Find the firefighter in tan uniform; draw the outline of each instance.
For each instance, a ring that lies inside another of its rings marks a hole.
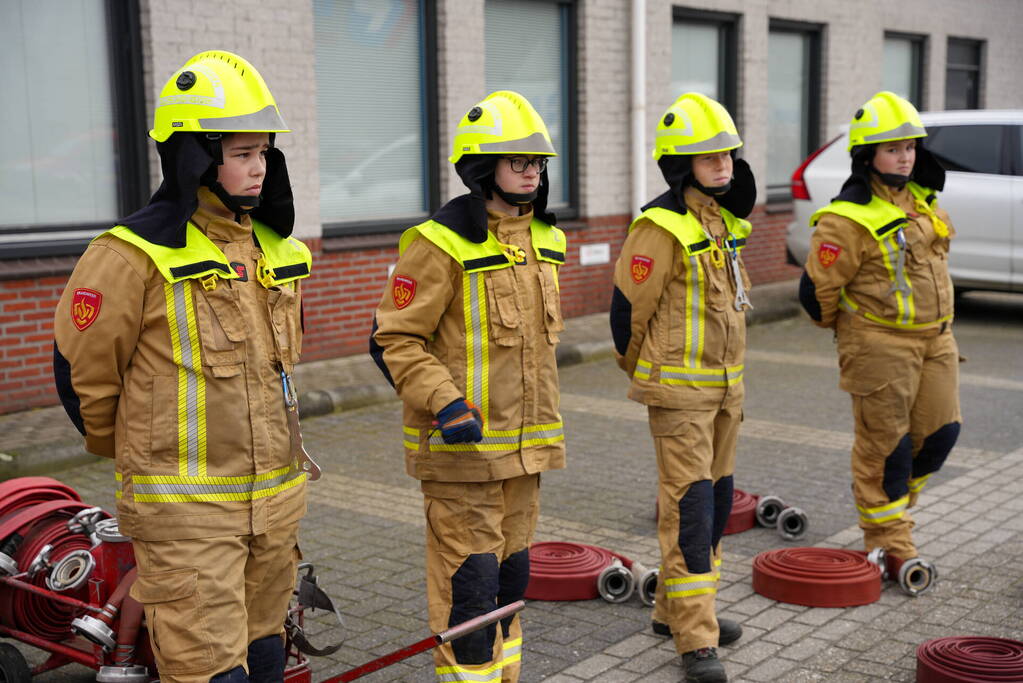
[[[148,205],[94,240],[80,259],[58,305],[55,321],[54,371],[59,394],[91,453],[115,459],[119,526],[133,541],[139,574],[130,595],[143,604],[161,681],[281,681],[284,669],[283,624],[296,576],[298,523],[305,511],[305,475],[295,457],[301,446],[297,420],[285,397],[301,340],[299,281],[310,273],[310,250],[290,236],[295,218],[284,155],[273,145],[275,132],[288,132],[267,85],[250,63],[232,53],[213,51],[196,55],[170,77],[156,104],[154,130],[165,179]]]
[[[742,144],[730,115],[718,102],[695,92],[680,95],[659,121],[653,154],[670,189],[649,203],[631,225],[615,269],[611,324],[619,364],[631,377],[629,398],[647,405],[658,465],[658,530],[661,558],[653,627],[656,633],[673,636],[689,681],[726,681],[725,672],[714,647],[736,641],[743,631],[737,622],[715,618],[714,603],[721,562],[721,537],[731,509],[736,442],[742,413],[745,318],[750,284],[740,255],[752,228],[745,219],[755,203],[755,182],[746,161],[733,159]]]
[[[888,553],[890,569],[898,569],[900,582],[914,594],[930,586],[936,576],[933,565],[919,558],[910,533],[913,525],[909,511],[928,478],[940,468],[958,438],[961,421],[958,394],[958,349],[951,330],[954,294],[948,270],[949,241],[955,234],[947,214],[936,204],[936,193],[944,187],[944,170],[922,144],[926,132],[913,105],[890,92],[879,92],[856,113],[849,128],[852,173],[833,202],[815,213],[810,222],[816,226],[800,289],[801,303],[818,326],[835,329],[840,363],[840,387],[851,394],[856,433],[852,454],[853,492],[867,551],[882,548]]]
[[[556,154],[545,124],[527,100],[518,93],[499,90],[472,107],[457,126],[451,160],[470,193],[451,200],[428,221],[407,230],[400,239],[399,258],[377,311],[370,343],[371,354],[404,402],[404,442],[407,473],[420,480],[425,506],[427,593],[431,628],[436,632],[522,598],[529,579],[529,549],[538,516],[540,472],[564,467],[565,457],[555,350],[562,324],[557,271],[565,259],[566,239],[546,209],[549,182],[545,165]],[[518,616],[434,649],[437,681],[517,681],[520,669],[522,630]]]

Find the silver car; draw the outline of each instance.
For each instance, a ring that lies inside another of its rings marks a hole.
[[[924,142],[947,170],[946,186],[939,196],[939,204],[948,211],[957,232],[950,254],[950,271],[957,291],[978,290],[1023,291],[1023,110],[963,110],[943,112],[921,112],[921,118],[929,134]],[[802,267],[805,263],[812,231],[809,220],[814,211],[829,203],[850,173],[850,158],[847,148],[847,136],[844,132],[805,160],[791,177],[795,220],[788,228],[787,244],[790,262]]]

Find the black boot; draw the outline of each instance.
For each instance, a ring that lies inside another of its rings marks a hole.
[[[718,617],[717,619],[719,627],[719,646],[728,645],[737,641],[741,638],[743,631],[741,625],[734,620]],[[652,631],[658,635],[669,637],[671,636],[670,627],[666,624],[653,620],[651,624]]]
[[[722,663],[718,660],[715,648],[708,647],[682,653],[682,663],[685,673],[684,682],[689,683],[727,683],[727,676]]]

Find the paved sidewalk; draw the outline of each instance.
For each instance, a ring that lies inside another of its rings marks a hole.
[[[915,681],[915,646],[929,639],[949,635],[984,635],[1023,639],[1023,426],[1013,420],[1023,392],[1023,352],[1018,343],[1023,327],[1022,305],[982,318],[958,313],[957,334],[963,354],[971,359],[963,378],[962,399],[968,426],[947,465],[926,489],[913,512],[920,551],[941,569],[939,584],[923,596],[911,599],[889,582],[876,604],[844,609],[808,608],[774,602],[752,591],[752,563],[758,552],[788,545],[774,531],[758,528],[726,537],[723,573],[718,598],[720,613],[744,623],[744,638],[720,652],[732,682],[833,682]],[[303,556],[314,564],[321,584],[345,614],[344,630],[320,613],[308,621],[310,639],[318,646],[345,636],[343,649],[331,657],[312,660],[317,682],[425,637],[422,498],[417,483],[404,473],[400,440],[400,402],[392,399],[307,419],[303,425],[307,447],[325,469],[324,478],[309,486],[309,511],[301,530]],[[753,493],[773,493],[807,510],[811,527],[798,545],[859,548],[861,541],[849,488],[848,456],[851,437],[848,398],[837,389],[837,369],[831,336],[798,318],[751,327],[746,381],[747,395],[737,463],[736,486]],[[565,365],[560,373],[568,453],[568,469],[545,473],[537,539],[599,544],[652,567],[658,556],[653,508],[656,477],[644,407],[625,399],[626,379],[610,358],[596,354],[587,362]],[[650,634],[650,610],[634,599],[615,606],[598,599],[578,602],[530,602],[525,613],[523,682],[669,682],[682,678],[677,656],[669,641]],[[114,510],[112,462],[102,461],[56,474],[90,502]],[[433,683],[430,655],[422,654],[364,678],[367,682],[402,681]],[[603,316],[571,322],[579,344],[603,338]],[[39,683],[84,683],[93,677],[80,666],[41,675]],[[42,654],[20,644],[19,648],[38,663]]]

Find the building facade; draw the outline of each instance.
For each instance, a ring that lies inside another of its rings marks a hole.
[[[921,109],[1023,107],[1023,89],[1015,68],[1023,62],[1023,45],[1014,36],[1023,19],[1023,4],[1015,0],[865,0],[856,4],[833,0],[281,0],[3,0],[0,56],[12,81],[0,106],[7,139],[0,155],[0,413],[57,402],[51,379],[52,313],[70,271],[88,240],[146,202],[160,181],[158,157],[146,136],[162,81],[194,53],[213,48],[237,52],[259,67],[293,132],[277,138],[288,159],[297,208],[296,235],[314,250],[314,273],[305,286],[306,361],[366,352],[372,313],[386,283],[401,230],[421,221],[463,188],[447,159],[456,120],[489,91],[506,88],[523,92],[546,119],[560,155],[551,165],[551,201],[571,244],[561,279],[566,317],[607,310],[612,268],[630,219],[641,204],[662,191],[663,182],[650,153],[657,118],[681,91],[698,90],[724,102],[735,118],[759,187],[753,234],[744,255],[755,284],[794,278],[799,270],[785,262],[784,231],[790,219],[789,178],[806,156],[836,135],[858,105],[883,87],[908,97]]]

